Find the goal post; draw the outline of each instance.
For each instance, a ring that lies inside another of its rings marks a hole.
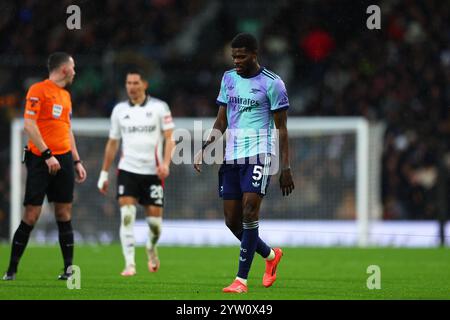
[[[381,215],[381,189],[380,184],[383,124],[372,124],[360,117],[290,117],[287,124],[290,142],[291,164],[296,185],[294,193],[283,200],[278,189],[278,182],[273,178],[269,186],[268,200],[264,201],[261,209],[274,214],[263,215],[262,220],[274,220],[300,223],[307,220],[322,221],[352,220],[356,222],[356,240],[354,245],[365,246],[370,245],[370,221],[380,219]],[[72,128],[76,137],[78,149],[88,169],[88,182],[76,186],[74,204],[74,218],[79,219],[79,236],[86,242],[96,237],[95,232],[113,235],[118,227],[118,219],[113,213],[117,210],[115,196],[115,185],[112,180],[109,199],[102,197],[96,189],[96,183],[101,167],[105,143],[107,139],[110,125],[109,118],[72,119]],[[217,166],[208,166],[200,177],[195,176],[191,166],[172,166],[165,197],[167,201],[165,212],[165,220],[169,222],[182,220],[203,221],[219,221],[222,217],[219,200],[216,196],[217,182]],[[21,161],[21,156],[26,140],[23,130],[23,120],[15,119],[11,126],[11,186],[10,235],[11,239],[19,224],[23,210],[22,205],[26,170]],[[194,122],[201,121],[204,132],[213,127],[214,118],[173,118],[177,129],[194,130]],[[203,199],[208,199],[208,205],[199,201]],[[115,236],[109,236],[116,240]]]
[[[369,244],[369,222],[370,218],[369,213],[369,160],[369,124],[367,120],[363,118],[353,118],[355,117],[343,118],[313,117],[311,118],[292,118],[288,119],[288,130],[290,138],[294,138],[298,136],[308,135],[329,134],[339,134],[349,132],[354,132],[356,136],[356,161],[357,165],[356,182],[356,214],[358,233],[358,245],[364,247]],[[374,161],[381,161],[381,158],[378,158]]]

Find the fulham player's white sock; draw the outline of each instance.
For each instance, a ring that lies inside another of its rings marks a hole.
[[[158,217],[150,216],[145,218],[149,226],[149,236],[146,245],[147,250],[149,251],[153,250],[160,236],[162,227],[162,217]]]
[[[120,236],[123,254],[126,262],[126,266],[135,265],[135,246],[134,229],[134,225],[136,214],[136,207],[133,205],[125,205],[120,208],[121,214]]]

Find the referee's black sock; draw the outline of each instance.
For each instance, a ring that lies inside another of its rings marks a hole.
[[[20,260],[27,245],[31,231],[34,227],[27,224],[22,220],[13,237],[11,253],[9,266],[7,272],[9,274],[16,273],[17,271],[18,264]]]
[[[58,228],[59,232],[59,241],[63,257],[64,263],[64,272],[67,272],[67,268],[72,265],[74,248],[74,235],[70,219],[69,221],[57,221]]]

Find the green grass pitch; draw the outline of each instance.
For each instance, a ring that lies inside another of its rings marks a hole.
[[[422,249],[370,248],[366,249],[352,248],[284,248],[284,256],[278,268],[278,279],[271,288],[264,288],[261,283],[264,266],[264,260],[256,254],[249,278],[249,293],[238,295],[222,294],[221,289],[232,282],[237,270],[239,247],[159,247],[161,267],[157,273],[152,274],[147,271],[145,249],[139,246],[136,250],[137,276],[129,278],[120,277],[123,266],[123,262],[120,245],[107,246],[76,246],[75,251],[75,264],[81,267],[81,289],[68,290],[65,281],[55,280],[62,268],[62,259],[58,246],[29,246],[23,255],[16,281],[0,281],[0,299],[103,299],[108,299],[197,300],[244,300],[249,299],[256,300],[377,299],[450,299],[450,252],[449,248]],[[381,289],[369,290],[366,285],[369,275],[367,269],[369,265],[378,265],[381,270]],[[10,252],[10,245],[0,245],[0,272],[6,270]]]

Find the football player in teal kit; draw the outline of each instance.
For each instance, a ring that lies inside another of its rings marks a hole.
[[[236,278],[231,285],[223,289],[223,292],[236,293],[247,293],[247,279],[255,251],[266,259],[266,268],[263,278],[263,286],[270,287],[276,279],[276,270],[283,254],[281,248],[272,248],[259,238],[258,230],[260,205],[269,183],[273,160],[277,153],[275,148],[276,130],[278,130],[281,168],[280,179],[280,187],[284,196],[290,195],[294,187],[289,161],[287,122],[288,96],[284,83],[279,76],[259,65],[257,58],[258,45],[255,37],[247,33],[240,33],[231,41],[232,55],[235,68],[224,73],[217,101],[219,109],[213,129],[219,130],[222,134],[228,129],[225,160],[219,171],[219,194],[224,202],[224,212],[226,225],[241,242],[238,273]],[[194,159],[194,167],[199,172],[205,148],[216,140],[212,134]]]

